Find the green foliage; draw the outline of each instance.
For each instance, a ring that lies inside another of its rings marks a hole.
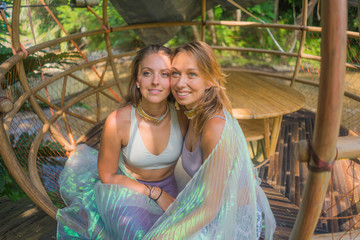
[[[61,6],[56,8],[59,13],[58,18],[62,23],[64,27],[70,34],[81,31],[82,32],[89,31],[102,28],[102,26],[97,18],[90,12],[85,9],[87,8],[71,8],[68,6]],[[132,29],[128,31],[116,32],[110,34],[110,40],[113,48],[118,48],[122,50],[127,50],[132,49],[137,46],[143,47],[144,45],[140,39]],[[106,49],[105,41],[104,40],[103,35],[98,35],[90,37],[87,39],[78,40],[78,44],[82,43],[86,43],[89,51],[95,50],[97,51]],[[109,18],[108,20],[110,26],[121,26],[126,24],[122,17],[118,13],[109,1],[108,14]],[[100,0],[100,6],[94,7],[92,9],[98,16],[102,16],[102,1]]]
[[[26,195],[9,173],[0,155],[0,196],[7,196],[10,200],[15,201],[16,201],[26,196]]]
[[[274,5],[272,1],[266,1],[266,2],[254,6],[247,9],[253,14],[253,15],[259,18],[266,23],[271,23],[273,22],[275,18],[274,11]],[[250,16],[247,20],[248,21],[253,21],[257,22],[259,21]]]
[[[16,201],[22,198],[26,195],[13,178],[9,173],[0,155],[0,196],[7,196],[11,201]],[[19,152],[21,154],[17,154],[18,161],[22,166],[26,166],[27,162],[27,158],[29,154],[30,148],[33,141],[37,134],[30,134],[24,131],[19,137],[16,141],[15,136],[11,134],[10,137],[10,142],[15,152]],[[61,146],[56,142],[46,140],[41,143],[38,152],[38,156],[44,158],[44,157],[61,156],[65,156],[65,152]],[[24,167],[24,171],[27,172],[27,169]]]
[[[28,76],[32,76],[32,77],[40,75],[40,67],[43,69],[48,69],[52,68],[59,69],[63,68],[67,65],[72,64],[76,64],[77,60],[81,57],[76,53],[67,52],[55,53],[48,53],[44,51],[40,51],[39,53],[35,54],[29,56],[23,60],[25,72]],[[4,78],[1,81],[1,85],[2,89],[6,89],[9,85],[13,85],[19,80],[17,75],[16,65],[11,70],[6,73]],[[0,46],[0,64],[4,62],[13,55],[11,49],[4,46]]]

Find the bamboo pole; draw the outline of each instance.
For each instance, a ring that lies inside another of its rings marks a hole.
[[[307,0],[303,0],[303,15],[301,32],[301,36],[300,45],[299,47],[297,59],[294,72],[293,75],[290,86],[293,87],[294,87],[295,81],[296,78],[300,68],[303,50],[304,45],[306,36],[306,31],[304,30],[304,26],[305,28],[307,24],[308,6],[308,2]]]
[[[114,57],[113,57],[111,45],[109,32],[105,32],[104,38],[105,38],[106,47],[108,55],[110,58],[110,64],[115,80],[117,83],[117,87],[121,97],[123,98],[124,97],[123,94],[121,87],[121,81],[120,81],[116,66],[114,61]],[[107,6],[107,0],[104,0],[103,3],[103,25],[107,27],[109,29],[108,23]],[[102,81],[100,78],[100,82]]]
[[[336,160],[345,159],[354,159],[360,157],[360,137],[358,136],[346,136],[344,137],[339,137],[336,144],[336,152],[337,150]],[[308,160],[309,151],[306,140],[301,140],[295,148],[297,152],[298,160],[301,162],[307,162]]]
[[[201,41],[205,41],[205,37],[206,21],[206,0],[201,0]]]
[[[323,1],[321,12],[323,29],[322,36],[322,58],[319,93],[318,110],[316,117],[313,141],[312,145],[317,156],[325,162],[332,162],[335,157],[335,149],[340,125],[342,109],[342,103],[344,92],[344,82],[346,55],[346,39],[347,17],[347,5],[345,1],[338,0],[334,0],[330,5]],[[321,210],[331,174],[329,171],[317,173],[309,170],[300,208],[290,239],[309,239],[313,233],[317,223],[314,219],[318,219]],[[315,166],[314,161],[311,157],[309,165]]]

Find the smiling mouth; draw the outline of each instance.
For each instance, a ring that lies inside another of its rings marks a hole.
[[[189,92],[177,92],[177,96],[180,98],[183,98],[189,95],[191,93]]]
[[[153,94],[157,94],[161,93],[161,90],[155,89],[150,89],[149,92]]]

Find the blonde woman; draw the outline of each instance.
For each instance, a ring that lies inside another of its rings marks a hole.
[[[250,159],[246,142],[240,127],[231,114],[231,105],[224,89],[225,80],[211,48],[205,42],[191,42],[175,49],[172,64],[171,89],[178,103],[186,108],[185,113],[190,122],[185,139],[182,152],[182,163],[185,170],[192,178],[174,202],[146,235],[146,239],[255,239],[259,237],[261,229],[261,211],[264,216],[265,230],[264,234],[266,239],[271,239],[275,228],[275,220],[266,197],[259,185],[254,168]]]

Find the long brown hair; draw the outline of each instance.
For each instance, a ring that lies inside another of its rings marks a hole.
[[[195,58],[200,71],[206,78],[206,80],[212,82],[213,86],[206,90],[203,98],[197,106],[196,109],[196,115],[194,119],[193,118],[194,124],[195,134],[200,135],[205,124],[214,114],[225,107],[231,114],[231,104],[225,92],[226,75],[221,71],[221,68],[217,61],[214,53],[210,46],[204,42],[198,41],[190,42],[175,49],[173,57],[175,57],[177,53],[184,52],[192,54]]]
[[[145,58],[151,54],[157,53],[161,53],[166,55],[167,56],[171,59],[172,53],[170,49],[166,47],[158,45],[150,45],[138,51],[131,64],[130,69],[130,83],[129,83],[127,96],[125,98],[125,104],[131,104],[135,107],[137,107],[141,100],[142,96],[140,91],[141,90],[137,88],[136,83],[138,79],[139,68],[142,62]],[[172,96],[171,92],[168,98],[168,101],[173,101],[174,99],[173,94]]]

